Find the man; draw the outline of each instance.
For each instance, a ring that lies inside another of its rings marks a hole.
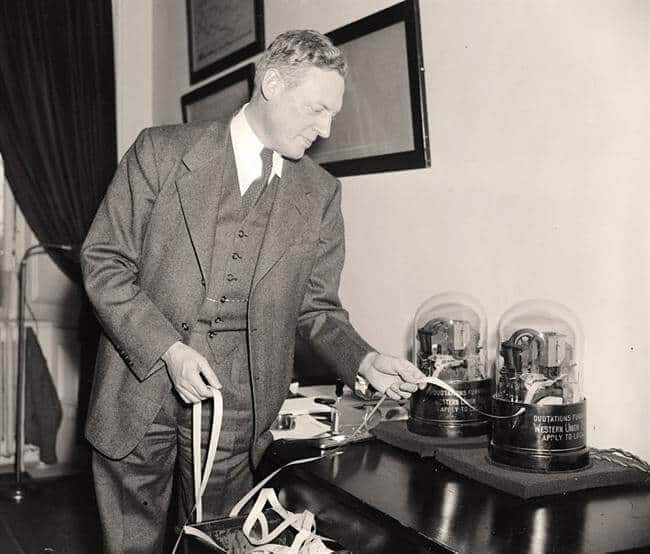
[[[272,439],[268,430],[288,392],[296,333],[300,333],[351,387],[358,373],[378,390],[394,398],[405,398],[415,391],[422,372],[404,360],[379,354],[355,332],[338,298],[339,279],[344,259],[343,223],[340,208],[340,183],[303,155],[318,135],[325,138],[342,103],[346,65],[340,51],[324,36],[314,31],[290,31],[279,36],[258,62],[254,95],[248,105],[227,123],[214,122],[145,129],[122,160],[81,251],[86,287],[103,327],[86,433],[94,448],[93,471],[107,550],[113,552],[161,552],[175,467],[183,518],[190,516],[194,504],[191,467],[191,404],[209,399],[212,387],[222,389],[224,412],[219,448],[204,504],[207,518],[223,515],[253,485],[252,470]],[[205,451],[211,401],[204,402],[203,447]]]

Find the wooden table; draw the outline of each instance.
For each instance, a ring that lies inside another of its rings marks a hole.
[[[285,507],[294,510],[309,508],[317,515],[320,532],[337,540],[355,552],[406,553],[451,551],[488,553],[565,552],[606,552],[633,549],[650,553],[650,486],[601,488],[561,495],[524,500],[481,484],[451,471],[430,458],[423,458],[375,440],[366,442],[347,446],[339,456],[285,469],[271,481]],[[275,441],[267,451],[261,469],[266,472],[304,454],[285,441]]]

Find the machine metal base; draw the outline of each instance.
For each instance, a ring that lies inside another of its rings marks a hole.
[[[408,430],[421,435],[452,438],[479,436],[487,434],[489,430],[489,424],[485,418],[464,404],[448,391],[429,384],[425,389],[417,391],[412,395],[410,405],[410,413],[407,425]],[[492,383],[490,379],[471,381],[454,381],[449,384],[471,404],[485,412],[489,411]]]
[[[530,471],[543,473],[552,472],[574,471],[586,468],[590,466],[589,449],[585,447],[573,452],[530,452],[506,448],[496,445],[491,442],[488,447],[489,459],[496,464],[509,466]]]
[[[583,469],[590,465],[589,450],[586,445],[586,409],[585,402],[561,405],[533,405],[506,401],[493,397],[493,412],[498,415],[506,415],[514,413],[522,406],[527,410],[515,419],[492,420],[492,435],[488,450],[490,460],[497,463],[535,472],[557,472]]]
[[[420,435],[449,438],[459,438],[486,435],[489,431],[489,425],[486,421],[476,422],[461,422],[457,423],[437,422],[429,420],[421,420],[411,417],[407,421],[407,427],[409,431]]]

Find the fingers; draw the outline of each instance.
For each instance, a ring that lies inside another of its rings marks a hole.
[[[200,370],[201,373],[207,382],[209,386],[210,386],[216,389],[221,389],[221,384],[216,375],[206,360],[204,359],[205,363],[201,365]]]
[[[198,400],[196,401],[200,401],[207,398],[212,397],[212,390],[205,382],[201,376],[201,372],[197,370],[190,374],[188,380],[189,384],[188,386]]]
[[[196,403],[212,396],[212,387],[216,389],[221,388],[221,384],[206,359],[195,350],[185,345],[180,343],[168,352],[165,360],[170,377],[174,386],[182,400],[187,403]]]
[[[399,383],[394,383],[387,387],[384,391],[387,397],[393,400],[400,400],[404,397],[400,394]]]
[[[418,390],[418,385],[410,383],[396,381],[386,388],[384,392],[390,398],[398,401],[410,398],[412,394]]]
[[[365,371],[364,376],[375,389],[386,394],[390,398],[394,400],[400,400],[407,399],[420,388],[425,388],[426,382],[423,387],[419,385],[426,377],[416,366],[406,360],[387,355],[377,353],[372,359],[369,366]]]
[[[409,362],[405,360],[399,360],[399,362],[396,366],[396,373],[406,382],[410,384],[417,385],[425,376],[416,366]]]
[[[426,377],[415,365],[406,360],[386,355],[380,354],[373,360],[373,366],[379,371],[391,375],[396,375],[406,382],[417,385],[420,381]]]
[[[400,383],[400,390],[404,392],[411,393],[415,393],[418,389],[418,385],[414,383],[406,382],[402,382],[404,383]]]
[[[186,372],[183,378],[178,380],[175,384],[175,387],[182,399],[187,403],[197,403],[212,396],[212,391],[205,383],[201,377],[201,375],[197,370],[190,372]]]
[[[202,400],[192,393],[190,393],[187,389],[180,387],[175,387],[177,391],[183,402],[187,404],[192,404],[197,403]]]

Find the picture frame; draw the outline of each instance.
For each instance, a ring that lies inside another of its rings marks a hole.
[[[186,0],[190,80],[190,84],[194,84],[228,68],[262,51],[265,46],[264,21],[264,7],[263,0]]]
[[[181,104],[183,123],[205,120],[219,120],[226,121],[244,104],[249,100],[253,90],[254,80],[254,63],[249,63],[230,73],[186,94],[181,97]]]
[[[349,64],[342,110],[333,120],[329,139],[317,139],[308,152],[311,158],[337,177],[429,167],[430,161],[424,73],[419,18],[418,0],[406,0],[328,33],[329,38],[344,52]]]

